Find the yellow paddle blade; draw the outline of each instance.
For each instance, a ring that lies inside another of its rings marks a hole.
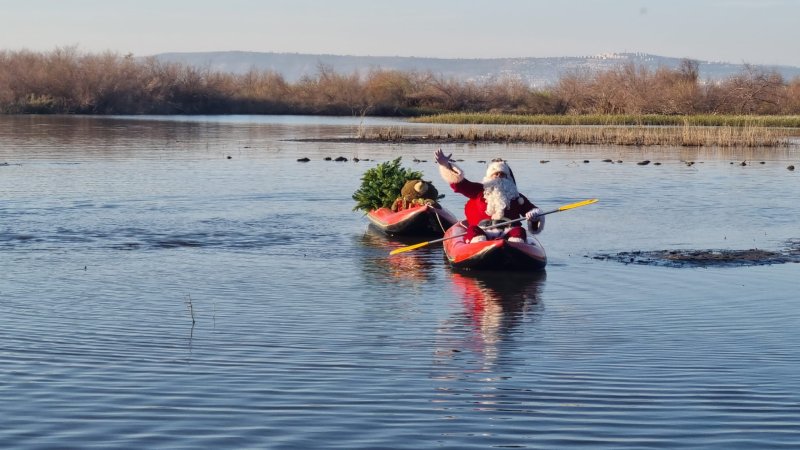
[[[563,211],[567,210],[584,206],[598,202],[600,200],[595,198],[596,199],[590,199],[570,204],[559,207],[556,211]]]
[[[389,255],[393,255],[413,250],[427,245],[431,243],[431,241],[428,241],[424,242],[392,250]]]

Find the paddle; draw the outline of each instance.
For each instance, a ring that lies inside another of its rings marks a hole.
[[[408,246],[395,249],[390,252],[390,255],[406,252],[435,243],[464,236],[466,233],[455,235],[452,236],[419,243]],[[539,214],[539,217],[557,212],[564,211],[596,203],[599,200],[595,198],[569,204],[560,207],[556,209]],[[511,220],[486,227],[484,228],[487,229],[498,228],[503,226],[522,221],[527,219],[523,217],[517,219]]]

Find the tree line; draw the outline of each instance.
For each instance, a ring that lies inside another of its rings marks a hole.
[[[800,115],[800,77],[786,81],[779,73],[748,65],[739,73],[718,82],[705,82],[700,79],[698,62],[684,59],[679,67],[651,69],[631,63],[600,72],[576,71],[564,74],[556,83],[545,88],[532,88],[519,79],[510,77],[479,82],[458,80],[429,73],[374,69],[364,74],[341,74],[322,64],[314,74],[289,83],[278,72],[253,70],[243,74],[234,74],[149,58],[141,59],[115,53],[83,53],[71,46],[46,52],[0,50],[0,113],[127,114],[299,114],[412,116],[448,112],[481,112],[527,114],[665,114],[670,115],[717,114]]]

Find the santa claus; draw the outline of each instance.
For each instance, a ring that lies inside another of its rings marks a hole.
[[[462,170],[450,160],[451,155],[445,155],[440,148],[434,155],[443,179],[449,183],[454,192],[462,194],[469,199],[464,208],[468,226],[466,242],[477,242],[501,237],[513,242],[525,242],[527,233],[518,221],[501,230],[485,230],[480,227],[524,217],[528,220],[528,227],[530,232],[537,234],[543,230],[545,218],[537,207],[523,195],[518,192],[513,174],[507,163],[502,160],[494,160],[489,165],[482,183],[466,180]]]

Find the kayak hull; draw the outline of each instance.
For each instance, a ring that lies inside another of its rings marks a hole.
[[[521,243],[509,242],[503,239],[490,240],[477,243],[466,243],[463,236],[453,237],[466,233],[467,229],[461,221],[445,232],[443,245],[446,258],[452,267],[459,269],[482,270],[519,270],[536,271],[545,269],[547,261],[546,253],[540,242],[535,237],[529,236],[527,243]]]
[[[453,226],[458,221],[449,211],[429,205],[422,205],[395,212],[388,208],[381,208],[367,212],[367,217],[373,226],[387,235],[406,236],[414,236],[425,235],[442,236],[445,230]]]

